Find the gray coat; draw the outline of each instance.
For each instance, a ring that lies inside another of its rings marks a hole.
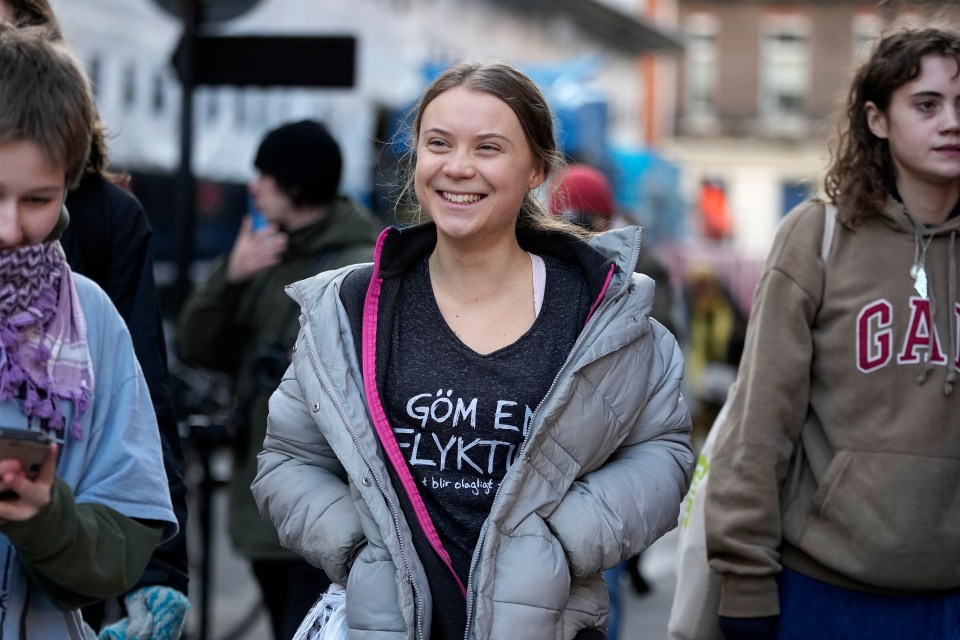
[[[651,279],[632,272],[640,250],[640,229],[628,228],[594,237],[590,243],[620,266],[535,416],[521,455],[504,478],[475,549],[468,586],[468,639],[569,640],[581,629],[607,627],[608,599],[601,572],[640,552],[677,524],[680,502],[688,486],[694,463],[689,436],[690,418],[680,392],[684,364],[675,338],[648,315],[655,291]],[[347,617],[351,640],[429,639],[432,614],[430,588],[389,476],[367,407],[361,371],[348,316],[338,293],[352,267],[319,275],[287,288],[302,309],[301,326],[292,364],[270,402],[268,430],[252,490],[262,513],[276,525],[281,542],[347,586]]]

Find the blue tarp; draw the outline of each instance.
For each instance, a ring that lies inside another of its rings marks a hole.
[[[684,232],[685,206],[679,190],[679,168],[663,159],[655,150],[647,148],[611,148],[608,139],[609,118],[607,98],[593,80],[603,65],[603,60],[598,56],[586,56],[551,65],[520,67],[542,89],[555,116],[555,128],[558,146],[572,161],[590,164],[605,172],[613,184],[618,205],[628,220],[645,226],[645,242],[652,244],[681,237]],[[411,103],[390,113],[388,127],[389,145],[395,155],[400,156],[407,152],[410,140],[408,120],[416,104]],[[425,63],[423,70],[424,84],[428,84],[447,68],[448,63]]]

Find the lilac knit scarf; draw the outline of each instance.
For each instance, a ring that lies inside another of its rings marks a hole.
[[[0,401],[15,398],[21,400],[21,408],[27,417],[46,421],[47,427],[63,435],[65,423],[61,402],[72,401],[75,409],[70,431],[75,438],[83,436],[79,418],[89,409],[94,383],[93,369],[86,340],[86,325],[71,272],[59,240],[0,252]]]

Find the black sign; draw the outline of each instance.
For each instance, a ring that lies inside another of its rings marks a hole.
[[[265,86],[349,88],[355,85],[356,38],[352,36],[242,36],[230,37],[202,35],[195,37],[193,55],[193,83],[199,85]],[[179,75],[183,78],[183,40],[174,53],[174,64]]]
[[[258,4],[261,0],[193,0],[198,4],[201,23],[226,21],[238,17]],[[183,0],[153,0],[155,4],[168,13],[180,18],[182,13]]]

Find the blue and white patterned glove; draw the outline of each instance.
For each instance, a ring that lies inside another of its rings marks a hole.
[[[181,637],[187,613],[190,607],[187,597],[180,592],[169,587],[156,585],[139,589],[128,594],[124,600],[128,616],[101,630],[98,640],[176,640]]]

